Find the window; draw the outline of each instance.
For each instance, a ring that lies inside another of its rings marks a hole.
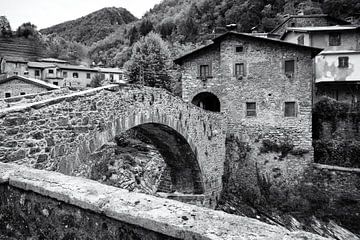
[[[113,81],[114,79],[114,74],[110,74],[110,81]]]
[[[18,72],[14,72],[14,75],[18,75]]]
[[[54,81],[53,84],[54,85],[58,86],[58,82]]]
[[[254,102],[247,102],[246,105],[246,116],[251,117],[255,117],[256,115],[256,103]]]
[[[35,70],[35,76],[40,76],[40,70]]]
[[[338,67],[341,68],[348,68],[349,66],[349,58],[347,57],[339,57],[338,60]]]
[[[10,98],[11,97],[11,93],[7,92],[6,94],[5,92],[5,98]]]
[[[341,34],[339,33],[330,33],[329,36],[329,46],[340,46],[341,44]]]
[[[75,72],[71,75],[73,75],[73,78],[78,78],[79,76],[77,72]]]
[[[294,102],[285,102],[285,106],[284,115],[286,117],[296,117],[296,103]]]
[[[54,70],[53,69],[49,69],[48,72],[49,74],[53,74],[54,72]]]
[[[290,26],[293,27],[297,26],[296,25],[296,23],[295,22],[291,22]]]
[[[297,40],[298,44],[303,45],[304,45],[304,34],[303,34],[301,35],[297,38]]]
[[[238,77],[239,76],[245,76],[245,68],[244,63],[237,63],[235,64],[234,75]]]
[[[244,47],[242,46],[237,46],[236,45],[235,50],[236,53],[240,53],[244,52]]]
[[[20,95],[26,95],[26,93],[25,92],[21,92]]]
[[[91,74],[89,73],[87,73],[86,76],[87,79],[90,79],[91,78]]]
[[[284,64],[285,72],[286,76],[289,77],[289,78],[294,76],[295,70],[295,61],[293,60],[286,60]]]
[[[65,70],[63,73],[63,77],[66,78],[68,77],[68,74]]]
[[[208,65],[200,65],[200,71],[199,73],[201,74],[199,74],[201,78],[205,78],[210,76],[210,66]]]
[[[26,76],[30,74],[29,73],[28,71],[24,71],[24,75]]]

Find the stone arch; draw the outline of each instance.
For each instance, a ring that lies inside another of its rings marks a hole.
[[[174,191],[187,194],[204,194],[204,189],[202,175],[198,161],[196,152],[194,152],[185,138],[178,132],[174,129],[166,125],[157,123],[144,123],[131,128],[152,141],[154,145],[162,155],[165,162],[171,179],[171,187],[170,191]]]
[[[220,112],[221,110],[221,106],[219,98],[214,94],[210,92],[201,92],[199,93],[193,97],[192,101],[192,105],[193,104],[206,110],[216,112]]]

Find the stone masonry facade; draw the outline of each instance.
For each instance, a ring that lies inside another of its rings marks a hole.
[[[36,168],[56,171],[70,175],[88,177],[95,162],[90,161],[89,155],[105,144],[114,140],[116,135],[135,127],[140,127],[152,137],[166,156],[170,165],[177,168],[173,172],[177,177],[177,183],[180,189],[188,191],[189,181],[194,181],[207,197],[210,205],[215,204],[222,189],[222,178],[225,155],[225,141],[226,125],[223,114],[201,111],[196,107],[191,105],[161,89],[146,88],[131,86],[120,86],[114,85],[45,100],[23,106],[17,106],[0,110],[0,162],[11,162]],[[184,156],[183,168],[171,161],[171,157]],[[190,172],[188,165],[195,167]]]
[[[272,40],[268,40],[230,32],[221,38],[215,39],[213,45],[177,60],[183,67],[183,97],[185,101],[191,102],[196,95],[202,92],[210,92],[217,96],[221,104],[221,112],[226,113],[228,124],[227,132],[228,138],[233,136],[247,146],[244,159],[239,159],[238,154],[227,154],[231,166],[229,170],[232,183],[240,185],[245,189],[256,189],[258,175],[263,176],[281,189],[287,189],[302,179],[304,171],[313,160],[312,135],[312,101],[313,61],[314,49],[301,47]],[[212,62],[212,76],[205,79],[198,78],[198,65],[204,64]],[[295,103],[295,116],[285,118],[285,102]],[[288,59],[294,61],[294,74],[290,77],[285,74],[285,63]],[[243,77],[234,76],[235,63],[243,63],[245,67],[245,73]],[[256,116],[247,116],[247,103],[256,103]],[[243,48],[243,52],[236,52],[237,45]]]

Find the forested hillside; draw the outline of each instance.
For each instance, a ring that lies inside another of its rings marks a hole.
[[[78,19],[66,22],[44,29],[40,30],[41,33],[47,35],[54,34],[65,39],[65,40],[72,41],[88,45],[103,39],[116,30],[120,25],[127,24],[138,19],[130,13],[130,12],[123,8],[117,8],[113,7],[111,8],[104,8],[85,16]]]
[[[246,0],[164,0],[159,4],[155,5],[152,9],[147,12],[142,19],[127,25],[123,25],[115,32],[103,40],[93,45],[90,50],[90,58],[110,65],[122,65],[128,58],[131,52],[131,47],[140,37],[145,35],[152,30],[160,34],[170,45],[174,45],[181,48],[171,48],[174,53],[179,53],[184,49],[188,50],[203,40],[209,39],[213,35],[210,35],[216,28],[223,27],[227,24],[236,23],[238,31],[246,32],[250,32],[254,29],[261,32],[267,32],[273,29],[276,25],[280,23],[289,15],[297,14],[301,12],[306,15],[311,14],[327,14],[344,19],[352,14],[360,12],[360,2],[356,0]]]

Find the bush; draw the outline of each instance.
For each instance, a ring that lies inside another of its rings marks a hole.
[[[105,78],[103,74],[95,74],[92,79],[90,83],[90,87],[94,88],[99,87],[101,87],[103,84]]]

